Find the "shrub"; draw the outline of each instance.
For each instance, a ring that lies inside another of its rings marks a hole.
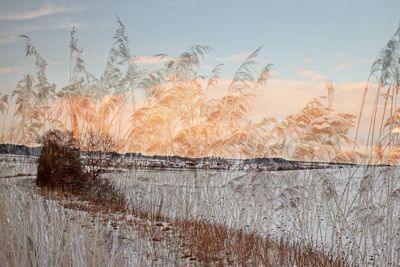
[[[119,209],[124,208],[125,204],[124,195],[118,190],[114,186],[111,181],[100,177],[100,174],[110,162],[111,158],[107,156],[110,150],[115,147],[113,140],[111,137],[91,132],[80,142],[75,139],[71,132],[62,132],[58,130],[51,130],[42,137],[41,142],[43,146],[39,160],[36,184],[40,187],[71,193],[84,199],[96,204],[100,204]],[[85,149],[85,157],[81,160],[81,148]]]
[[[98,178],[100,174],[108,168],[115,166],[115,160],[113,160],[113,152],[118,149],[114,140],[109,134],[103,133],[98,133],[93,130],[90,130],[84,134],[80,142],[80,147],[84,155],[83,162],[87,172],[91,178]]]
[[[58,130],[51,130],[44,135],[41,140],[42,150],[39,159],[36,184],[41,187],[46,187],[52,189],[70,190],[77,187],[81,183],[84,178],[83,170],[80,159],[80,153],[77,140],[73,138],[71,132],[62,132]]]

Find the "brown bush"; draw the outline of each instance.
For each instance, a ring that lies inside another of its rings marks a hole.
[[[41,187],[47,187],[53,189],[60,189],[65,190],[75,188],[83,179],[84,174],[80,159],[80,153],[77,141],[72,136],[71,132],[63,132],[56,130],[47,132],[42,138],[41,143],[43,146],[39,160],[36,184]]]
[[[43,146],[39,160],[36,183],[39,187],[71,193],[86,200],[109,206],[124,208],[125,204],[124,195],[118,190],[114,186],[111,181],[100,177],[101,171],[108,165],[111,158],[106,156],[110,149],[114,147],[112,137],[100,135],[91,132],[80,142],[74,139],[71,132],[62,132],[57,130],[53,130],[48,132],[42,137],[41,142]],[[85,156],[81,160],[81,147],[85,148]]]

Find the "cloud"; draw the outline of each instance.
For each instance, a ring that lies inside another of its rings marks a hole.
[[[55,25],[47,26],[39,28],[41,29],[58,30],[72,29],[72,27],[75,27],[77,29],[87,28],[88,26],[88,25],[77,22],[73,22],[67,21],[66,22],[57,24]]]
[[[240,63],[244,61],[244,60],[252,53],[247,51],[243,51],[241,52],[240,52],[232,54],[225,59],[228,61],[234,63]]]
[[[267,117],[274,117],[278,119],[283,119],[289,115],[297,113],[302,110],[307,103],[313,99],[322,96],[327,96],[326,85],[326,80],[303,80],[297,79],[293,80],[285,79],[280,79],[276,76],[270,78],[264,87],[260,87],[255,91],[250,91],[254,96],[251,103],[251,112],[250,117],[255,120]],[[366,81],[360,81],[358,82],[343,82],[336,85],[333,97],[333,107],[336,112],[353,114],[358,117],[360,110],[361,104]],[[369,96],[366,100],[363,113],[362,122],[360,126],[361,138],[368,132],[369,120],[372,114],[376,85],[371,84]],[[226,95],[231,79],[221,79],[215,87],[208,90],[207,94],[209,98],[220,98]]]
[[[256,120],[265,117],[274,117],[279,119],[283,119],[287,116],[298,112],[312,99],[322,96],[326,96],[325,81],[318,82],[310,80],[293,80],[277,79],[271,78],[266,84],[265,88],[260,88],[254,92],[255,96],[252,102],[252,112],[251,117]],[[336,112],[341,113],[348,113],[356,116],[358,121],[364,91],[367,81],[359,81],[355,82],[344,82],[336,84],[333,99],[333,107]],[[359,133],[358,144],[362,146],[365,143],[374,107],[377,85],[370,83],[369,92],[365,100],[360,126]],[[354,127],[349,135],[355,138],[355,131],[356,127]]]
[[[26,34],[26,33],[39,30],[43,28],[44,27],[34,26],[22,26],[0,36],[0,45],[10,44],[14,43],[18,41],[18,36],[22,34]]]
[[[297,75],[302,77],[310,79],[314,81],[320,81],[327,80],[326,76],[316,71],[309,69],[305,69],[297,71]]]
[[[0,35],[0,46],[8,44],[12,44],[18,41],[19,39],[19,35],[23,34],[27,34],[35,31],[46,30],[44,29],[53,30],[59,30],[70,29],[74,26],[77,28],[83,28],[87,25],[76,22],[72,22],[68,20],[59,23],[55,23],[50,25],[42,26],[25,26],[19,27],[9,32],[2,35]]]
[[[162,57],[148,56],[137,56],[130,62],[141,65],[155,65],[164,63],[172,59],[171,57],[167,56]]]
[[[0,36],[0,46],[4,45],[9,44],[15,43],[18,39],[18,35],[3,35],[5,36]]]
[[[252,52],[245,50],[246,51],[242,51],[234,53],[226,57],[219,57],[215,58],[216,60],[221,61],[225,63],[229,63],[234,64],[242,63]],[[257,57],[256,60],[258,59],[259,61],[259,57]]]
[[[35,9],[19,11],[4,11],[0,13],[0,21],[5,21],[26,20],[33,19],[65,12],[72,11],[80,10],[82,8],[71,7],[67,7],[58,5],[50,4],[46,4],[36,9]]]
[[[363,63],[364,61],[360,59],[351,59],[346,57],[342,54],[337,54],[335,58],[335,63],[332,67],[331,70],[334,71],[346,71],[350,69],[356,65]]]
[[[297,112],[301,110],[307,102],[315,98],[326,94],[325,87],[325,81],[296,80],[280,79],[276,76],[273,76],[269,79],[268,79],[265,86],[261,86],[255,91],[252,90],[248,91],[255,94],[252,103],[252,116],[259,117],[265,117],[273,116],[282,119],[288,115]],[[215,87],[208,90],[207,95],[211,98],[219,98],[225,96],[232,79],[220,79],[218,84]]]
[[[0,67],[0,75],[5,74],[12,72],[17,68],[13,67]]]
[[[269,79],[264,88],[260,88],[254,93],[256,94],[252,104],[253,110],[253,115],[271,116],[282,119],[288,115],[300,111],[308,101],[325,94],[325,82],[321,82],[298,80],[274,79]]]
[[[256,96],[253,103],[254,113],[261,113],[266,115],[271,113],[275,116],[282,118],[288,115],[301,110],[308,101],[321,96],[326,96],[327,93],[325,87],[327,82],[323,81],[318,82],[310,80],[295,80],[277,79],[271,78],[266,84],[264,88],[261,88],[255,92]],[[333,101],[334,109],[340,112],[351,113],[355,115],[358,115],[363,95],[364,88],[366,84],[366,81],[362,81],[358,82],[346,82],[337,84],[334,92]],[[372,85],[370,95],[375,96],[372,92],[374,87]],[[368,103],[373,102],[372,100],[368,99]]]
[[[232,66],[236,68],[242,64],[248,56],[252,54],[255,51],[244,50],[242,51],[236,52],[227,56],[223,57],[211,57],[212,59],[218,61],[216,62],[222,63],[226,66],[232,67]],[[269,63],[267,59],[262,55],[262,49],[261,52],[258,56],[254,58],[254,61],[256,65],[254,69],[255,71],[261,70],[261,67],[267,63]]]

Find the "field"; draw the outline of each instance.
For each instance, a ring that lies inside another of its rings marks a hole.
[[[88,204],[77,200],[57,201],[42,196],[34,186],[34,177],[36,170],[35,158],[18,156],[3,156],[1,178],[1,227],[0,233],[2,246],[0,257],[7,266],[24,266],[29,262],[45,265],[64,265],[68,263],[79,266],[95,265],[169,265],[198,264],[195,257],[185,257],[179,244],[178,232],[170,230],[180,224],[172,220],[186,220],[224,226],[232,231],[240,230],[278,242],[284,240],[289,244],[301,244],[309,246],[327,255],[335,255],[346,260],[347,264],[361,266],[395,266],[400,262],[399,243],[399,222],[400,200],[399,169],[395,167],[354,167],[330,169],[291,171],[227,171],[181,170],[173,171],[121,169],[102,174],[122,189],[128,202],[129,210],[124,214],[115,212],[103,213],[83,207]],[[130,210],[147,214],[147,218],[131,215]],[[153,227],[158,222],[158,227]]]
[[[399,185],[397,168],[380,167],[373,170],[374,176],[363,175],[365,171],[362,167],[325,170],[260,172],[220,172],[194,171],[163,172],[145,171],[111,175],[125,191],[132,206],[152,212],[160,212],[170,217],[191,218],[226,225],[232,228],[243,229],[276,239],[282,237],[311,244],[326,252],[332,251],[338,253],[357,265],[392,265],[400,261],[397,249],[399,245]]]
[[[216,52],[209,45],[181,43],[181,37],[156,41],[158,34],[134,37],[135,51],[131,50],[128,34],[136,25],[129,14],[127,27],[117,15],[115,26],[92,22],[85,25],[68,25],[69,35],[50,42],[36,33],[45,31],[50,23],[46,21],[46,27],[30,24],[0,36],[0,57],[11,66],[0,66],[0,234],[0,266],[322,266],[400,266],[400,111],[399,104],[400,78],[400,26],[393,34],[373,59],[368,55],[378,47],[365,47],[384,37],[385,28],[360,27],[360,33],[368,29],[368,41],[360,44],[351,40],[352,32],[346,38],[327,34],[328,28],[340,29],[337,25],[321,28],[326,36],[315,34],[314,38],[328,41],[321,47],[297,52],[292,45],[308,47],[320,43],[297,33],[297,29],[278,30],[278,46],[274,49],[269,34],[275,32],[275,27],[250,31],[241,26],[232,32],[257,34],[257,40],[268,40],[264,46],[236,50],[239,34],[233,39],[221,39]],[[0,14],[0,21],[12,27],[18,21],[33,20],[82,10],[45,4],[42,11]],[[100,38],[109,30],[114,31],[108,52],[101,60]],[[24,67],[18,60],[17,46],[11,45],[19,40],[24,43]],[[179,24],[171,28],[173,34],[181,26],[191,22],[180,17],[188,12],[179,12]],[[146,19],[142,25],[149,33],[156,29]],[[175,1],[184,6],[199,1]],[[292,25],[304,22],[302,18],[286,24]],[[311,26],[333,20],[324,18]],[[168,47],[173,47],[170,54],[163,54]],[[167,41],[176,41],[180,44],[166,45]],[[285,41],[281,36],[289,36],[294,39]],[[82,49],[91,43],[94,49]],[[277,67],[265,59],[277,61]],[[325,13],[312,10],[313,15]],[[100,61],[106,67],[99,70]],[[241,41],[251,41],[244,36]]]
[[[65,207],[77,204],[85,206],[89,205],[72,199],[62,202],[44,198],[35,186],[34,179],[36,171],[36,158],[6,155],[2,156],[0,186],[0,196],[2,200],[0,204],[0,266],[124,266],[148,266],[154,264],[162,266],[185,265],[185,260],[177,256],[177,251],[167,246],[166,242],[158,242],[152,241],[147,229],[152,227],[148,221],[137,221],[133,216],[117,213],[92,213]],[[19,169],[23,164],[26,175],[16,174],[14,170]]]

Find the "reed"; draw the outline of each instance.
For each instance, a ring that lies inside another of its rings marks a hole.
[[[131,151],[149,154],[175,155],[195,157],[210,156],[237,157],[241,158],[275,156],[313,160],[319,155],[318,159],[331,160],[345,159],[353,162],[359,160],[346,148],[356,143],[348,136],[350,130],[354,125],[355,116],[335,112],[333,103],[334,87],[332,83],[327,84],[327,103],[321,98],[310,101],[300,112],[288,116],[283,121],[278,121],[273,118],[264,118],[254,122],[249,116],[255,91],[263,86],[270,76],[272,64],[268,64],[258,69],[257,59],[263,47],[256,48],[240,65],[226,88],[226,94],[217,99],[208,99],[207,91],[212,90],[219,81],[222,64],[215,66],[207,76],[200,73],[201,59],[213,49],[204,45],[195,45],[176,57],[160,54],[154,56],[165,60],[165,64],[153,70],[140,69],[135,63],[137,57],[131,53],[125,26],[117,16],[117,26],[104,72],[100,77],[96,77],[87,70],[84,58],[84,50],[79,45],[76,28],[72,28],[69,46],[70,51],[69,84],[59,89],[47,78],[47,62],[28,36],[22,36],[26,43],[26,56],[35,58],[36,74],[25,76],[17,85],[9,105],[16,107],[11,125],[8,130],[3,130],[5,142],[33,144],[38,136],[51,129],[70,130],[75,138],[80,139],[91,129],[104,134],[113,135],[120,146],[120,151]],[[136,96],[141,93],[144,97],[142,107],[137,109]],[[6,106],[4,100],[1,107]]]

